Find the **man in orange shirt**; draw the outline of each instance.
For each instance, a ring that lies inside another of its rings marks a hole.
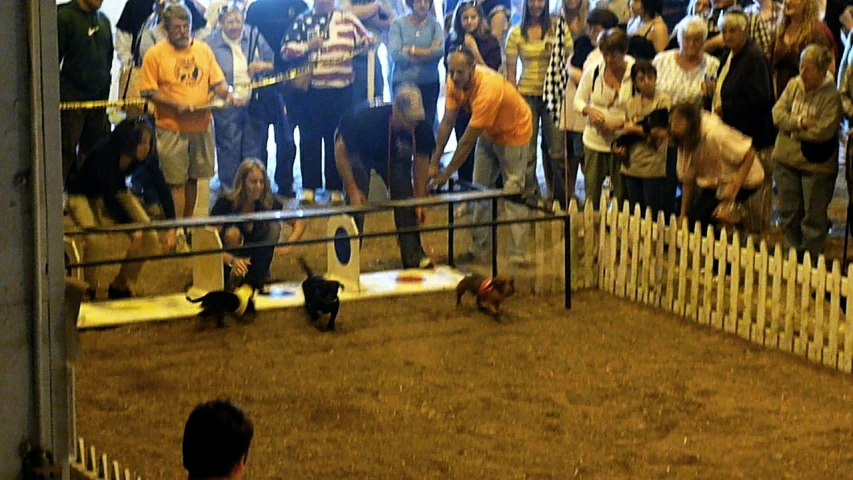
[[[535,186],[526,181],[528,168],[535,168],[535,156],[531,156],[528,147],[532,132],[532,114],[526,101],[502,75],[486,67],[477,66],[475,58],[470,51],[464,49],[451,52],[447,58],[449,80],[446,85],[446,101],[445,114],[439,127],[436,149],[431,159],[430,174],[434,185],[442,185],[465,161],[471,149],[476,145],[473,181],[478,184],[493,188],[500,172],[503,178],[504,191],[521,194],[522,198],[531,197],[535,192]],[[525,248],[530,232],[530,224],[512,224],[508,249],[510,262],[515,265],[526,265],[530,260]],[[471,119],[457,146],[451,161],[444,171],[439,171],[441,156],[454,126],[457,113],[461,107],[471,112]],[[488,251],[489,228],[472,229],[473,250],[461,255],[460,261],[483,260]],[[507,202],[503,205],[508,218],[523,218],[526,214],[526,207],[514,202]],[[490,219],[490,205],[480,201],[474,208],[474,222],[481,223]]]
[[[147,52],[143,60],[141,89],[142,95],[150,99],[155,105],[156,132],[159,155],[164,176],[171,189],[177,217],[191,217],[195,208],[198,179],[212,178],[214,171],[215,149],[210,108],[210,90],[231,106],[235,103],[231,95],[223,73],[215,59],[213,52],[205,43],[192,41],[190,30],[190,13],[184,5],[171,5],[164,10],[162,17],[167,33],[167,39],[158,43]]]

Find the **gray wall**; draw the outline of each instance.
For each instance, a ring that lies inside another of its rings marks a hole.
[[[0,86],[0,181],[0,263],[2,270],[0,277],[0,381],[0,479],[14,479],[21,468],[16,448],[22,440],[29,439],[54,451],[61,460],[66,459],[68,431],[65,335],[62,316],[63,276],[61,198],[57,69],[56,54],[55,2],[51,0],[0,1],[0,17],[8,20],[0,31]],[[36,93],[43,96],[44,104],[53,106],[46,109],[32,103],[29,54],[36,60],[45,59],[44,67],[35,69],[36,74],[52,79],[46,83],[34,83]],[[31,20],[36,20],[45,43],[29,45],[28,28]],[[45,283],[38,283],[34,273],[37,258],[41,259],[40,266]],[[42,314],[34,307],[39,297]],[[32,112],[38,113],[37,120],[33,122]],[[42,193],[36,201],[35,190]]]

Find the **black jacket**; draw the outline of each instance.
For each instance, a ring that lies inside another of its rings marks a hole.
[[[722,121],[753,139],[753,145],[756,150],[767,148],[774,144],[777,132],[772,120],[772,111],[775,101],[772,76],[769,63],[761,49],[749,38],[743,49],[733,57],[730,67],[721,87]],[[719,72],[721,73],[731,51],[727,49],[722,56]]]
[[[108,18],[99,10],[88,12],[82,10],[76,0],[57,6],[58,51],[60,66],[60,97],[62,101],[73,101],[106,99],[109,93],[111,81],[111,68],[113,60],[113,45],[111,28]]]
[[[89,151],[81,168],[71,174],[67,187],[67,194],[72,195],[84,195],[89,198],[102,198],[109,213],[116,223],[130,223],[131,219],[116,197],[118,193],[127,191],[126,177],[141,169],[146,169],[155,189],[166,218],[175,219],[175,210],[170,189],[159,166],[159,162],[156,154],[153,150],[146,161],[132,164],[127,170],[122,171],[119,164],[121,153],[121,148],[114,139],[115,133]]]

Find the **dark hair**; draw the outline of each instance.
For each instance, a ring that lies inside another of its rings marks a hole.
[[[405,2],[404,2],[407,7],[413,10],[414,8],[414,4],[415,0],[405,0]],[[429,0],[429,5],[432,6],[433,6],[434,2],[434,0]]]
[[[598,46],[602,54],[609,53],[621,53],[626,54],[628,50],[628,37],[624,30],[620,28],[611,28],[606,30],[601,36],[598,43]]]
[[[702,110],[701,106],[698,102],[688,101],[683,101],[672,106],[670,113],[670,119],[677,115],[685,118],[688,122],[688,131],[682,142],[684,149],[690,151],[694,150],[698,147],[701,137],[701,128]]]
[[[524,0],[524,4],[520,26],[522,37],[526,40],[528,40],[528,29],[532,23],[531,14],[529,10],[529,0]],[[549,4],[549,0],[545,0],[545,6],[542,13],[535,23],[541,27],[543,38],[551,28],[551,21],[549,11],[550,11]]]
[[[462,16],[465,11],[470,8],[475,8],[480,19],[480,24],[474,32],[474,38],[481,38],[490,33],[490,30],[485,20],[485,15],[482,9],[477,2],[469,0],[458,2],[453,14],[453,34],[454,38],[461,42],[464,38],[466,32],[462,26]]]
[[[643,9],[645,14],[646,15],[651,18],[654,18],[662,14],[664,6],[664,0],[640,0]]]
[[[589,13],[586,20],[588,26],[598,25],[606,29],[610,29],[615,27],[619,24],[619,20],[615,13],[614,13],[608,9],[599,7],[592,10]]]
[[[110,135],[109,141],[121,154],[134,156],[137,148],[141,141],[144,133],[147,132],[150,136],[150,141],[154,143],[154,133],[153,128],[148,119],[144,115],[134,119],[126,119],[119,123]]]
[[[639,92],[636,85],[637,75],[642,74],[648,77],[652,75],[657,76],[657,71],[653,64],[646,59],[637,59],[631,69],[630,76],[632,83],[633,93],[635,94]]]
[[[229,476],[236,464],[247,455],[253,435],[253,424],[242,411],[227,400],[215,400],[198,405],[189,416],[185,426],[182,446],[183,464],[190,477],[203,478]]]
[[[472,66],[476,65],[477,61],[472,51],[463,45],[459,45],[459,46],[451,50],[447,55],[445,60],[449,63],[449,59],[452,54],[457,53],[461,54],[466,57],[469,65]]]

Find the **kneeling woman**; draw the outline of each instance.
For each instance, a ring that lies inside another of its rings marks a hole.
[[[153,127],[146,121],[141,119],[122,121],[105,140],[89,151],[84,162],[70,178],[67,186],[69,215],[77,227],[86,229],[117,224],[146,224],[152,222],[137,198],[126,188],[126,177],[141,169],[147,169],[167,219],[175,219],[175,211],[169,188],[153,156]],[[124,262],[119,272],[109,285],[108,295],[111,300],[132,297],[131,287],[138,279],[143,263],[139,261]],[[130,243],[125,258],[129,260],[157,254],[160,250],[157,233],[153,230],[129,232]],[[87,234],[83,257],[88,263],[105,259],[110,250],[108,234]],[[88,295],[94,301],[98,288],[97,267],[85,267],[84,278],[89,285]],[[165,231],[162,241],[167,252],[175,247],[175,229]]]
[[[235,176],[233,189],[225,192],[216,201],[211,211],[211,216],[237,215],[276,210],[283,210],[283,204],[273,196],[268,175],[262,163],[256,159],[247,159],[240,164]],[[290,252],[290,246],[276,248],[271,246],[260,246],[249,249],[223,253],[226,283],[232,286],[244,283],[260,289],[268,277],[271,263],[275,253],[284,254]],[[278,242],[281,230],[281,222],[271,221],[269,222],[252,222],[226,223],[218,228],[225,250],[255,243],[268,244]],[[305,223],[301,220],[288,220],[293,229],[288,241],[298,241],[305,232]]]

